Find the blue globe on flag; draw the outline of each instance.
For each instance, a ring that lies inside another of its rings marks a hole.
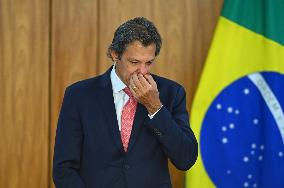
[[[274,72],[262,72],[260,73],[254,73],[239,79],[224,89],[214,100],[210,106],[204,118],[201,130],[200,139],[200,146],[202,158],[206,171],[216,187],[223,188],[257,187],[270,188],[281,188],[284,184],[284,115],[283,111],[284,105],[284,75]]]

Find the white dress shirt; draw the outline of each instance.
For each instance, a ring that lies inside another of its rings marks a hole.
[[[127,87],[121,80],[118,76],[115,71],[115,65],[114,65],[110,75],[111,79],[113,93],[114,101],[116,112],[119,129],[120,131],[121,129],[121,116],[123,107],[127,102],[129,100],[129,96],[122,90],[126,87]]]

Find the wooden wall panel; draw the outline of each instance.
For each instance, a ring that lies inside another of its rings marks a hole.
[[[188,108],[190,110],[194,95],[201,73],[204,64],[206,60],[206,58],[211,42],[221,9],[222,8],[223,0],[192,0],[190,1],[185,1],[185,17],[187,18],[185,23],[186,27],[184,27],[184,38],[186,39],[184,43],[184,52],[181,54],[184,58],[183,62],[184,74],[182,82],[187,91],[187,102]]]
[[[118,1],[110,0],[64,0],[60,1],[44,0],[0,0],[0,136],[0,187],[49,187],[53,187],[51,174],[54,140],[57,120],[65,87],[73,82],[102,73],[113,63],[106,56],[106,50],[112,39],[114,31],[120,24],[128,19],[138,16],[145,16],[154,22],[158,28],[163,38],[163,46],[153,70],[154,73],[173,79],[185,86],[187,92],[188,108],[190,108],[193,97],[205,59],[223,0],[170,0],[166,1],[160,0],[122,0]],[[183,173],[171,166],[172,181],[175,188],[183,187]]]
[[[49,19],[49,2],[46,0],[0,0],[0,130],[0,187],[7,188],[17,188],[21,187],[36,188],[48,188],[48,138],[49,133],[48,124],[48,62],[48,41]]]
[[[143,16],[153,21],[156,25],[163,39],[163,45],[159,56],[153,68],[153,72],[177,81],[185,87],[187,94],[187,103],[188,109],[190,109],[194,94],[206,56],[221,7],[223,0],[166,0],[154,0],[156,1],[146,0],[142,1],[138,0],[122,0],[118,1],[108,0],[100,1],[99,8],[100,12],[99,17],[99,65],[98,69],[99,73],[103,73],[112,63],[105,55],[108,46],[111,42],[115,29],[122,23],[131,18],[139,16]],[[181,188],[184,184],[184,177],[183,172],[177,170],[170,164],[171,176],[174,188]]]
[[[60,1],[52,1],[52,26],[51,41],[52,45],[51,56],[51,119],[50,149],[51,163],[50,168],[52,168],[52,163],[54,144],[55,134],[59,112],[65,88],[72,83],[86,78],[96,76],[97,57],[97,50],[98,40],[97,31],[98,27],[97,16],[98,13],[97,0],[62,0]],[[50,179],[53,185],[52,179]]]

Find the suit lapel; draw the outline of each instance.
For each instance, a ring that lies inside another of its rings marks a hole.
[[[111,133],[111,136],[114,140],[115,144],[118,148],[119,149],[123,149],[122,143],[121,139],[120,134],[115,107],[113,95],[112,87],[110,79],[110,70],[103,75],[102,74],[101,81],[101,88],[99,92],[99,98],[97,99],[98,101],[99,99],[101,108],[107,121],[108,127]]]
[[[128,147],[128,152],[130,151],[133,146],[138,135],[140,129],[142,128],[143,124],[144,121],[147,116],[148,113],[146,109],[142,104],[138,103],[136,113],[134,119],[133,125],[131,133],[131,135]]]

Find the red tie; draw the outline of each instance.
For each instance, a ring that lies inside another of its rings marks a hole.
[[[136,100],[133,96],[128,87],[127,87],[122,90],[129,96],[129,99],[122,109],[121,122],[121,138],[124,149],[124,151],[127,151],[129,141],[132,129],[133,123],[137,105],[137,101]]]

